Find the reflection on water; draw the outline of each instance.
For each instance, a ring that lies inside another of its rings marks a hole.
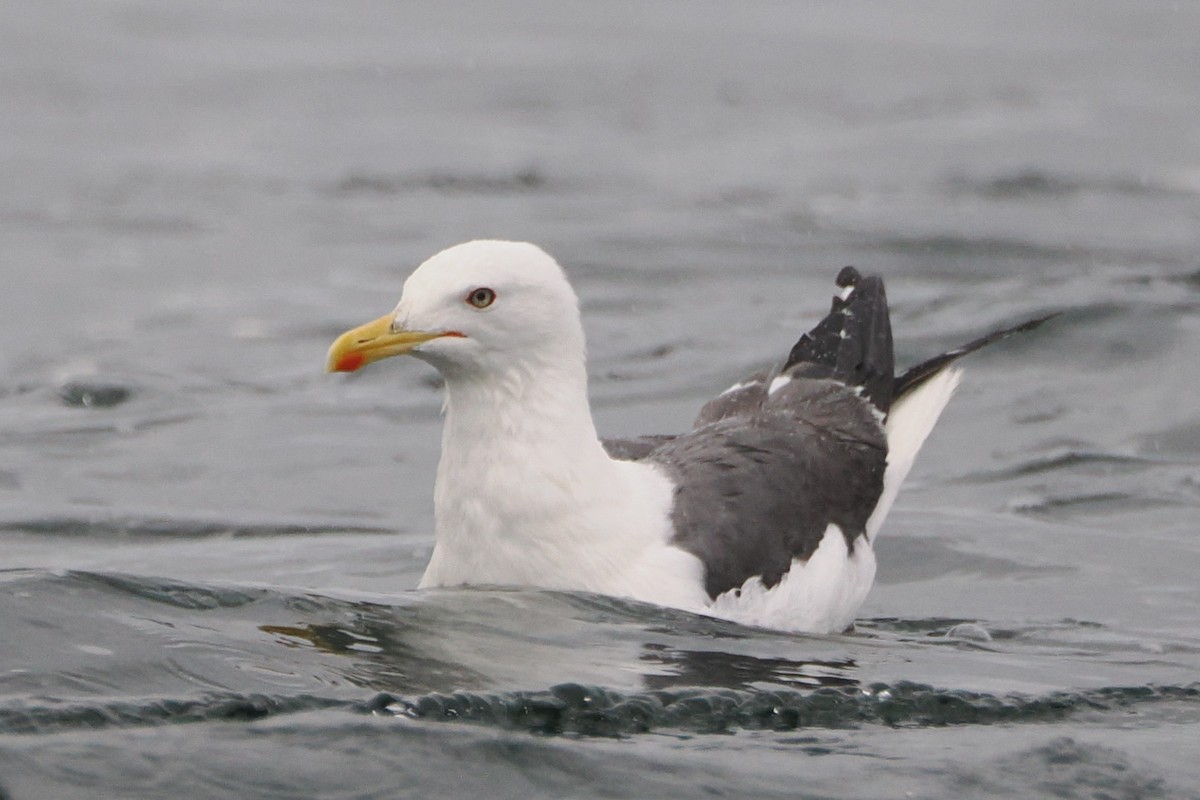
[[[853,676],[855,665],[852,659],[799,661],[776,658],[765,658],[716,651],[680,650],[657,644],[646,644],[641,660],[660,669],[646,676],[647,688],[662,689],[678,686],[720,687],[736,689],[748,689],[757,685],[779,685],[797,688],[855,686],[858,682]]]
[[[0,576],[12,637],[31,644],[24,653],[4,649],[0,691],[9,699],[0,709],[0,735],[132,730],[236,722],[292,732],[315,723],[351,747],[353,720],[376,718],[399,724],[467,723],[481,730],[605,740],[653,733],[679,736],[805,732],[795,744],[809,756],[843,752],[835,732],[901,728],[929,730],[1003,725],[1082,724],[1085,720],[1200,719],[1200,684],[1141,682],[1145,670],[1174,675],[1200,651],[1196,642],[1133,661],[1135,643],[1100,624],[1065,620],[1053,624],[1001,625],[956,618],[867,619],[849,636],[799,636],[739,627],[727,622],[605,597],[558,592],[446,590],[367,600],[242,585],[205,585],[114,574],[7,571]],[[984,674],[1002,665],[1004,682],[1032,687],[1026,692],[963,689],[972,673]],[[1108,678],[1090,688],[1054,689],[1064,669]],[[45,652],[57,652],[55,668],[36,667]]]
[[[261,631],[280,636],[279,643],[285,647],[311,646],[327,654],[346,656],[352,662],[338,672],[355,685],[386,692],[412,692],[453,685],[466,689],[491,686],[494,680],[483,672],[471,670],[464,665],[438,659],[435,653],[416,648],[406,637],[400,620],[373,618],[375,612],[364,612],[351,622],[337,626],[310,624],[298,627],[271,625],[259,625]],[[658,642],[641,643],[641,654],[636,656],[645,689],[665,689],[679,686],[746,689],[759,685],[774,685],[802,688],[856,685],[853,660],[821,661],[796,661],[709,650],[680,650]],[[532,661],[547,657],[534,646],[523,654]]]

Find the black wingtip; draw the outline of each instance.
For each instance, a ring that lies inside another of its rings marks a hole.
[[[886,413],[891,403],[894,378],[893,348],[888,306],[883,281],[878,276],[863,276],[854,266],[845,266],[839,272],[834,283],[842,290],[851,289],[833,298],[829,312],[819,324],[800,338],[793,347],[781,371],[817,378],[831,378],[862,389],[864,396],[879,410]]]
[[[893,387],[892,396],[895,400],[917,388],[956,360],[989,345],[1017,334],[1034,330],[1046,322],[1061,315],[1063,311],[1056,311],[1046,315],[1025,321],[1016,325],[991,332],[971,341],[964,345],[928,359],[907,370],[900,376],[896,378]]]
[[[849,265],[842,268],[839,272],[835,280],[835,284],[840,288],[844,288],[856,286],[862,281],[862,274],[854,267]]]

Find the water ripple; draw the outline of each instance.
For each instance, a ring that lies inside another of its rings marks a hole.
[[[275,715],[348,705],[345,701],[308,695],[286,696],[251,694],[219,693],[193,699],[164,698],[151,700],[101,703],[50,703],[12,707],[0,709],[0,733],[43,734],[67,730],[178,724],[212,721],[251,721]]]
[[[1107,687],[1073,692],[1064,691],[1032,696],[1013,694],[1001,695],[939,688],[903,680],[894,684],[876,683],[866,687],[827,687],[810,691],[691,688],[625,693],[598,686],[564,682],[542,691],[437,693],[407,698],[384,692],[362,702],[305,694],[285,696],[262,694],[214,693],[191,699],[163,698],[92,703],[44,701],[0,709],[0,733],[43,734],[75,729],[122,728],[219,721],[249,722],[274,716],[317,710],[340,710],[352,713],[478,725],[545,735],[623,736],[666,731],[713,734],[747,730],[786,732],[809,728],[848,729],[869,725],[908,728],[1054,722],[1082,713],[1133,712],[1144,706],[1173,707],[1195,717],[1200,705],[1200,683],[1172,686]]]
[[[919,727],[1053,721],[1086,711],[1116,711],[1153,703],[1200,704],[1200,683],[1181,686],[1110,687],[1074,692],[1055,692],[1040,696],[1004,695],[941,689],[918,683],[902,682],[858,688],[822,688],[811,692],[678,689],[627,695],[591,686],[563,684],[542,692],[432,694],[409,700],[382,693],[369,704],[371,711],[424,719],[474,723],[546,734],[623,735],[661,729],[672,729],[720,734],[738,729],[788,731],[811,727],[842,728],[873,724],[895,727]]]

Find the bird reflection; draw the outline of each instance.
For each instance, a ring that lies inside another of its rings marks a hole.
[[[376,691],[404,694],[510,687],[513,676],[550,672],[562,682],[581,677],[575,667],[581,657],[587,660],[588,648],[555,641],[509,648],[500,654],[506,663],[499,663],[493,648],[486,641],[472,648],[463,641],[441,653],[425,632],[374,611],[358,613],[353,620],[293,625],[262,625],[258,628],[285,647],[311,647],[320,653],[345,659],[327,666],[351,684]],[[627,684],[632,676],[638,689],[649,691],[686,687],[700,687],[748,690],[769,686],[809,689],[857,686],[854,659],[765,657],[741,653],[680,648],[652,640],[639,643],[630,642],[626,657],[605,647],[600,661],[590,658],[593,682],[607,672],[615,682]],[[545,688],[526,684],[525,689]]]
[[[653,690],[689,686],[718,687],[732,689],[754,689],[766,684],[780,685],[802,689],[856,686],[859,682],[852,674],[857,667],[853,659],[799,660],[780,658],[766,658],[727,652],[678,649],[658,644],[644,644],[641,661],[658,668],[643,675],[647,689]]]
[[[437,691],[449,685],[462,688],[478,688],[489,684],[488,678],[464,664],[438,659],[407,640],[405,626],[398,619],[383,619],[364,613],[352,621],[333,624],[307,623],[296,625],[260,625],[259,630],[277,637],[276,642],[287,647],[310,646],[321,653],[348,658],[346,662],[330,664],[332,670],[352,685],[383,692],[404,693]]]

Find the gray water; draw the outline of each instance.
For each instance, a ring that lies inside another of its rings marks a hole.
[[[103,2],[0,4],[0,687],[0,798],[776,797],[1200,797],[1200,402],[1200,5],[1175,2],[655,3]],[[338,332],[390,309],[408,270],[444,245],[486,236],[536,240],[565,264],[581,296],[590,345],[594,410],[605,435],[678,431],[707,397],[784,352],[826,310],[836,270],[845,263],[886,276],[901,363],[910,363],[1005,323],[1064,309],[1053,324],[971,358],[965,383],[926,447],[879,541],[879,579],[853,635],[789,636],[601,597],[529,591],[413,591],[430,550],[440,397],[432,372],[417,362],[387,363],[347,378],[322,374],[323,351]]]

